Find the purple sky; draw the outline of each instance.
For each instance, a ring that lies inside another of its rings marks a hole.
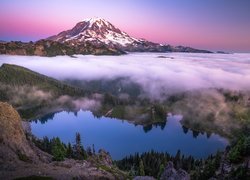
[[[0,0],[0,40],[10,40],[33,41],[53,35],[65,30],[70,29],[78,22],[86,18],[95,17],[101,17],[109,21],[122,30],[137,38],[144,38],[151,41],[176,45],[183,45],[212,50],[220,50],[236,52],[250,52],[250,0],[88,0],[13,0]]]

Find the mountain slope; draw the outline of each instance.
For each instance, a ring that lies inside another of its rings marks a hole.
[[[130,36],[125,32],[122,31],[109,22],[101,18],[90,18],[76,24],[72,29],[64,31],[56,35],[50,37],[46,40],[50,40],[63,43],[72,46],[76,47],[87,42],[93,45],[98,46],[103,45],[112,48],[119,49],[123,51],[138,52],[190,52],[211,53],[205,50],[200,50],[192,48],[179,46],[175,47],[168,45],[163,45],[156,43],[151,42],[143,39],[137,39]]]
[[[70,86],[59,81],[41,74],[37,73],[26,68],[15,65],[5,64],[3,64],[0,68],[0,83],[2,86],[7,85],[9,85],[13,87],[18,86],[34,86],[41,90],[50,92],[54,94],[55,95],[61,95],[65,94],[69,95],[76,96],[84,95],[85,92],[81,89]]]
[[[17,109],[20,114],[22,118],[27,120],[41,117],[48,113],[53,112],[59,111],[63,109],[67,109],[66,107],[74,109],[79,108],[77,104],[73,102],[76,99],[82,99],[83,102],[88,100],[88,93],[82,89],[67,85],[59,81],[40,74],[19,66],[6,64],[3,64],[0,68],[0,101],[8,102]]]
[[[99,18],[91,18],[78,23],[70,30],[64,31],[55,36],[50,37],[47,39],[62,42],[69,42],[73,45],[76,43],[87,41],[98,43],[102,43],[109,44],[111,43],[116,44],[123,46],[134,43],[135,42],[139,42],[139,40],[134,38],[131,38],[127,33],[123,32],[107,21],[103,19]]]

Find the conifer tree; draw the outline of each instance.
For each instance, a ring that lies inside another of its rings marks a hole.
[[[74,146],[73,145],[74,157],[76,159],[82,160],[87,158],[87,155],[82,145],[80,133],[77,132],[76,135],[76,142]]]
[[[52,154],[54,158],[54,160],[59,161],[65,160],[64,159],[66,155],[66,151],[64,146],[63,143],[62,144],[60,140],[58,137],[53,140],[52,150]]]
[[[72,158],[73,156],[73,151],[71,143],[68,143],[67,148],[66,157],[68,158]]]
[[[139,175],[141,176],[145,176],[145,174],[143,162],[144,161],[140,160],[139,165]]]

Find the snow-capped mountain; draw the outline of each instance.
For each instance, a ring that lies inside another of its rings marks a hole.
[[[111,48],[119,49],[123,51],[165,51],[161,45],[154,43],[141,39],[137,39],[130,36],[125,32],[122,31],[109,22],[101,18],[90,18],[78,23],[70,30],[64,31],[54,36],[48,38],[48,40],[51,40],[63,43],[66,43],[73,46],[78,46],[87,43],[97,46],[105,46]]]
[[[124,46],[132,44],[136,42],[140,42],[143,40],[139,40],[131,37],[126,33],[117,28],[109,22],[101,18],[90,18],[76,24],[77,25],[70,30],[64,31],[55,36],[49,37],[48,39],[61,42],[63,43],[68,42],[74,45],[75,43],[88,42],[111,44],[120,46]]]

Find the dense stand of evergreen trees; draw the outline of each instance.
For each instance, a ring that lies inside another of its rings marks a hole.
[[[142,175],[152,176],[156,178],[159,178],[165,168],[168,161],[172,161],[176,169],[182,168],[189,173],[192,179],[198,180],[203,179],[208,179],[216,175],[216,171],[219,171],[219,173],[224,173],[220,171],[220,165],[222,161],[230,161],[227,163],[239,163],[243,161],[245,156],[246,157],[250,155],[250,136],[240,136],[235,143],[234,143],[223,152],[218,152],[214,155],[212,155],[205,159],[195,159],[191,156],[185,157],[179,150],[174,157],[167,153],[161,153],[153,151],[148,152],[140,154],[136,153],[116,162],[116,164],[121,170],[128,171],[131,176],[144,176]],[[248,174],[247,173],[248,170],[247,167],[238,166],[236,169],[232,169],[231,173],[228,175],[231,177],[236,177],[236,179],[247,179]]]
[[[237,139],[238,140],[232,143],[232,147],[230,151],[229,152],[229,160],[234,163],[238,163],[238,162],[242,161],[242,160],[245,156],[249,156],[250,154],[250,135],[248,136],[241,136]]]
[[[190,173],[195,172],[199,172],[199,168],[204,165],[208,171],[212,174],[213,174],[215,170],[210,167],[209,165],[215,166],[217,169],[219,165],[218,163],[220,160],[221,152],[218,152],[215,156],[211,156],[205,160],[199,159],[195,159],[191,156],[187,157],[182,156],[180,151],[177,152],[175,156],[171,156],[170,154],[166,153],[162,153],[156,152],[152,150],[152,151],[140,154],[136,153],[135,155],[131,155],[121,160],[116,162],[117,166],[121,169],[127,171],[129,171],[132,176],[141,176],[143,175],[152,176],[156,178],[159,178],[165,168],[168,161],[172,161],[173,162],[176,169],[182,168],[183,169]],[[201,173],[199,174],[194,174],[194,176],[199,177],[208,176],[206,175]],[[216,159],[216,161],[213,160]]]
[[[53,155],[53,159],[57,161],[61,161],[65,159],[66,158],[78,159],[79,160],[87,159],[87,157],[92,155],[95,154],[94,144],[92,149],[89,147],[85,150],[82,144],[81,139],[80,133],[76,133],[75,142],[76,143],[72,145],[71,143],[66,144],[61,141],[58,137],[50,139],[47,137],[42,138],[44,139],[35,139],[34,137],[33,141],[37,147],[38,147],[42,150],[52,155]]]

